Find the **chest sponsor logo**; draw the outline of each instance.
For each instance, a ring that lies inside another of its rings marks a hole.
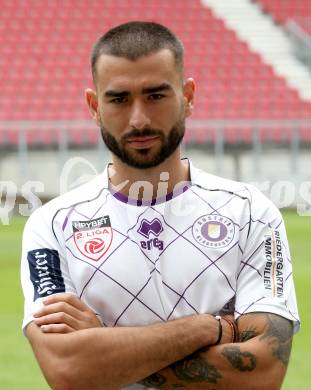
[[[88,221],[74,221],[72,222],[74,237],[74,241],[77,248],[82,255],[94,261],[100,260],[108,250],[111,244],[113,236],[113,232],[112,230],[109,215],[92,220]]]
[[[158,239],[157,237],[163,232],[163,227],[161,222],[158,218],[154,218],[151,222],[146,219],[142,219],[140,226],[137,231],[137,232],[145,238],[144,240],[140,241],[141,247],[143,249],[151,250],[153,247],[163,251],[164,245],[163,241]]]
[[[233,223],[229,218],[219,215],[209,214],[211,215],[205,215],[197,219],[194,224],[192,229],[192,233],[195,240],[204,247],[220,248],[228,246],[232,241],[234,237],[235,231],[235,227]]]

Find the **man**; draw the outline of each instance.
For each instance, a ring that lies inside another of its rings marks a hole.
[[[92,53],[92,68],[95,90],[86,90],[86,99],[92,115],[101,130],[104,141],[112,153],[112,162],[103,173],[87,184],[55,199],[33,213],[26,225],[23,242],[22,280],[25,297],[24,329],[47,381],[53,389],[118,389],[130,386],[134,388],[237,389],[277,389],[281,386],[290,354],[292,335],[299,325],[287,240],[281,216],[277,209],[253,187],[213,176],[199,170],[180,156],[180,145],[185,129],[185,119],[192,114],[195,85],[192,79],[184,80],[182,44],[168,29],[158,24],[146,22],[130,22],[108,31],[96,44]]]

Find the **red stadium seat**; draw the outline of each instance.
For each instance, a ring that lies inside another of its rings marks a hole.
[[[196,78],[198,86],[195,104],[194,118],[209,119],[228,119],[311,118],[311,104],[301,100],[297,91],[287,86],[285,80],[275,75],[273,69],[264,63],[259,55],[251,51],[247,44],[239,39],[234,31],[228,29],[222,20],[214,16],[210,8],[203,6],[200,0],[127,0],[94,0],[90,2],[71,0],[64,2],[45,2],[12,0],[1,5],[0,22],[6,32],[0,38],[1,45],[0,70],[5,79],[0,80],[3,98],[0,105],[0,120],[66,120],[89,119],[83,96],[85,88],[92,85],[90,74],[89,54],[94,41],[107,29],[122,22],[136,19],[155,20],[167,25],[179,34],[185,45],[186,53],[185,74]],[[277,20],[282,20],[292,14],[299,15],[311,14],[311,2],[300,0],[293,2],[282,0],[260,0],[264,9],[276,15]],[[98,144],[97,132],[80,130],[76,132],[68,132],[69,141],[78,145],[85,143]],[[57,128],[39,134],[35,131],[27,137],[29,143],[42,143],[57,142]],[[240,131],[235,127],[225,132],[227,142],[251,142],[251,129]],[[210,133],[204,127],[190,135],[185,135],[188,141],[204,142],[212,139]],[[17,143],[17,134],[13,132],[5,142]],[[282,131],[275,131],[270,137],[282,140]],[[307,128],[303,139],[310,139]]]
[[[279,23],[284,24],[290,19],[297,17],[303,16],[303,17],[307,16],[311,17],[311,5],[310,1],[302,0],[258,0],[262,7],[264,11],[271,14],[275,20]]]

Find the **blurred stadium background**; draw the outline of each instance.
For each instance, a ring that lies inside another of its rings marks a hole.
[[[18,261],[21,232],[25,219],[13,215],[17,214],[28,215],[40,202],[45,201],[86,180],[104,167],[110,157],[100,139],[99,132],[89,115],[84,99],[84,90],[92,85],[89,58],[92,45],[103,32],[117,24],[131,20],[151,20],[166,24],[184,41],[186,77],[195,77],[197,88],[194,116],[188,122],[183,153],[209,172],[249,182],[254,182],[281,207],[290,207],[296,210],[285,214],[297,269],[296,282],[304,329],[296,338],[293,358],[284,389],[308,388],[311,377],[306,367],[310,352],[306,347],[311,324],[308,300],[308,279],[311,275],[309,262],[311,225],[311,0],[52,0],[0,0],[0,214],[0,249],[1,280],[0,389],[46,389],[35,365],[29,349],[19,333],[22,301],[18,281]],[[310,217],[297,217],[297,210],[304,214]],[[22,376],[17,372],[20,365]]]

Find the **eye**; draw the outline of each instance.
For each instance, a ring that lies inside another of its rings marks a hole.
[[[112,99],[108,102],[115,104],[121,104],[126,102],[127,101],[127,97],[117,97]]]
[[[148,99],[151,100],[160,100],[164,98],[166,96],[162,94],[152,94],[148,96]]]

